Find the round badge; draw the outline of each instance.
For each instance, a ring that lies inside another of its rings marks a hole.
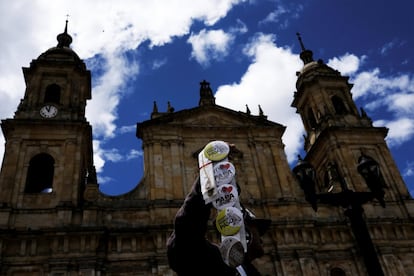
[[[244,249],[240,241],[233,237],[227,237],[225,238],[224,238],[220,245],[220,251],[223,259],[226,264],[232,267],[236,267],[242,264],[244,260]]]
[[[212,161],[218,161],[222,160],[227,157],[228,154],[230,150],[228,144],[222,141],[213,141],[209,143],[208,143],[203,150],[205,157]]]
[[[237,189],[234,185],[225,184],[217,188],[217,192],[218,192],[214,200],[213,201],[213,205],[216,209],[220,210],[224,208],[234,206],[235,204],[238,200],[238,194]]]
[[[222,161],[213,166],[213,171],[214,175],[216,184],[218,185],[227,184],[231,182],[235,175],[235,168],[232,163],[231,163],[227,161]]]
[[[216,226],[219,232],[224,236],[229,236],[234,235],[239,232],[240,229],[243,223],[243,219],[241,211],[237,208],[233,207],[228,207],[219,211],[219,212],[216,218]]]

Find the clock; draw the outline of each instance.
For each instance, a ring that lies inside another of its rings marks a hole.
[[[45,118],[52,118],[56,116],[58,112],[58,108],[53,105],[44,105],[40,110],[40,115]]]

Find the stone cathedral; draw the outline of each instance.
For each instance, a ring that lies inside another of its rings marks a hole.
[[[106,196],[100,192],[93,161],[92,129],[85,116],[87,100],[93,100],[90,71],[70,46],[72,39],[66,29],[57,36],[58,44],[44,52],[23,69],[26,91],[12,119],[2,119],[1,128],[6,141],[4,157],[0,175],[0,275],[43,275],[58,276],[81,275],[174,275],[167,263],[166,242],[173,229],[173,219],[198,173],[197,155],[209,140],[228,141],[238,146],[234,161],[241,190],[240,200],[259,217],[271,219],[271,226],[263,238],[265,255],[253,263],[263,275],[414,275],[414,203],[386,144],[387,128],[373,126],[371,120],[363,110],[358,110],[351,96],[352,84],[341,73],[314,59],[311,51],[305,48],[301,40],[303,67],[297,74],[296,91],[292,96],[292,106],[302,118],[306,132],[304,146],[306,154],[292,171],[288,164],[281,139],[286,127],[268,120],[262,111],[259,115],[234,111],[215,104],[215,98],[208,82],[202,81],[199,92],[199,104],[193,108],[176,111],[159,112],[155,104],[150,119],[137,124],[136,136],[143,144],[145,169],[143,178],[133,191],[119,196]],[[210,240],[218,237],[211,225]],[[367,162],[371,165],[367,171],[360,168]],[[373,176],[375,166],[378,177]]]

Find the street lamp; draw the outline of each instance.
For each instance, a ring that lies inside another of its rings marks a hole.
[[[299,156],[297,165],[293,168],[293,172],[299,182],[300,186],[304,192],[305,198],[311,205],[314,210],[317,211],[317,203],[328,204],[332,206],[340,206],[344,208],[344,213],[350,220],[351,227],[364,261],[369,276],[379,276],[384,275],[365,222],[362,215],[363,211],[362,205],[374,199],[378,200],[383,208],[385,207],[384,194],[383,188],[384,184],[380,171],[378,163],[370,157],[362,154],[358,161],[357,169],[366,182],[370,192],[355,192],[349,189],[346,185],[344,179],[340,177],[336,167],[333,163],[329,163],[327,169],[327,179],[330,186],[328,191],[332,191],[334,183],[339,182],[341,188],[340,192],[316,193],[315,186],[315,171],[311,164]]]

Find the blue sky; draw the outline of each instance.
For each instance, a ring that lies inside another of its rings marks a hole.
[[[149,119],[154,100],[161,112],[166,110],[168,100],[177,111],[198,105],[199,93],[199,82],[206,79],[214,90],[217,104],[236,110],[245,111],[247,103],[253,114],[257,114],[259,103],[268,119],[288,126],[283,138],[288,159],[292,164],[303,147],[303,126],[300,118],[290,106],[295,89],[296,73],[303,65],[299,58],[300,48],[295,33],[300,32],[306,47],[313,51],[315,59],[321,59],[350,78],[354,86],[352,93],[358,107],[364,107],[376,126],[385,126],[390,129],[387,142],[410,191],[414,195],[414,100],[413,15],[414,2],[406,0],[363,0],[309,0],[305,1],[277,0],[175,0],[70,1],[24,0],[10,1],[0,0],[0,99],[1,103],[0,118],[11,118],[24,92],[24,81],[21,68],[29,66],[30,61],[57,44],[55,36],[63,31],[66,15],[69,14],[69,32],[73,38],[72,47],[86,63],[93,76],[92,100],[87,105],[87,118],[94,128],[94,158],[98,173],[101,192],[114,195],[127,192],[137,185],[143,174],[143,161],[141,143],[135,136],[136,123]],[[4,139],[0,137],[0,154],[2,157]]]

